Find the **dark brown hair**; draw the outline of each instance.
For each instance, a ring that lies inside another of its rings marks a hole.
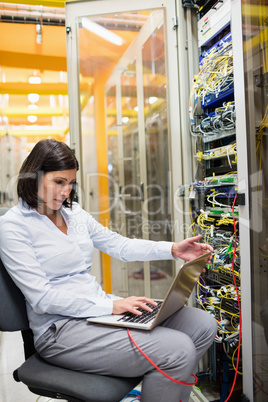
[[[74,169],[79,169],[79,164],[73,150],[69,146],[62,142],[50,139],[46,139],[38,142],[23,163],[19,173],[17,188],[17,195],[30,206],[34,208],[38,208],[38,181],[40,180],[44,173],[55,171],[69,170]],[[76,190],[74,185],[73,189],[72,189],[68,200],[66,200],[62,203],[67,207],[71,207],[74,199]]]

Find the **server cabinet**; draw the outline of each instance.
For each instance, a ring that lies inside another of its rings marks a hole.
[[[267,359],[266,320],[267,314],[266,225],[265,202],[266,198],[265,175],[267,167],[267,159],[262,159],[266,152],[265,133],[267,129],[267,2],[244,2],[227,0],[222,2],[212,1],[200,4],[197,11],[198,67],[192,77],[192,89],[190,93],[189,110],[190,130],[194,140],[193,154],[197,163],[196,173],[190,185],[189,194],[190,212],[193,218],[191,228],[196,233],[202,233],[204,239],[213,245],[215,251],[211,265],[206,267],[206,272],[199,284],[196,298],[199,305],[214,315],[218,322],[218,335],[214,344],[210,369],[213,380],[219,383],[220,400],[236,400],[265,401],[267,397]],[[183,1],[182,6],[193,9],[196,3]]]

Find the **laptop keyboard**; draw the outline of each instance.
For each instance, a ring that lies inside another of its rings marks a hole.
[[[124,316],[117,320],[123,322],[143,323],[147,323],[153,319],[157,314],[161,306],[163,301],[156,300],[157,305],[155,306],[154,306],[147,304],[148,305],[154,310],[150,312],[139,308],[136,309],[142,312],[142,315],[136,315],[133,313],[128,313],[124,315]]]

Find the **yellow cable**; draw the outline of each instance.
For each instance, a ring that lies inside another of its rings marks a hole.
[[[198,280],[197,287],[197,297],[200,304],[205,311],[208,312],[201,300],[199,296],[199,282]]]
[[[233,353],[232,358],[232,364],[235,371],[236,369],[234,362],[234,358],[235,354],[238,349],[238,345],[237,347]],[[237,373],[241,375],[243,375],[243,373],[238,371],[237,369]],[[241,343],[240,348],[242,345]]]
[[[194,229],[193,231],[193,229],[196,225],[194,221],[189,227],[187,231],[187,233],[186,237],[189,238],[189,234],[192,227],[192,234],[194,235],[195,231]]]

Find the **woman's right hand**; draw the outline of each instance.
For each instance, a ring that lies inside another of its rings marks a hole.
[[[143,313],[136,309],[138,307],[148,311],[151,312],[152,310],[146,303],[156,306],[157,304],[155,301],[146,297],[140,297],[133,296],[113,301],[113,310],[112,314],[122,314],[126,312],[130,312],[136,314],[136,315],[140,315]]]

